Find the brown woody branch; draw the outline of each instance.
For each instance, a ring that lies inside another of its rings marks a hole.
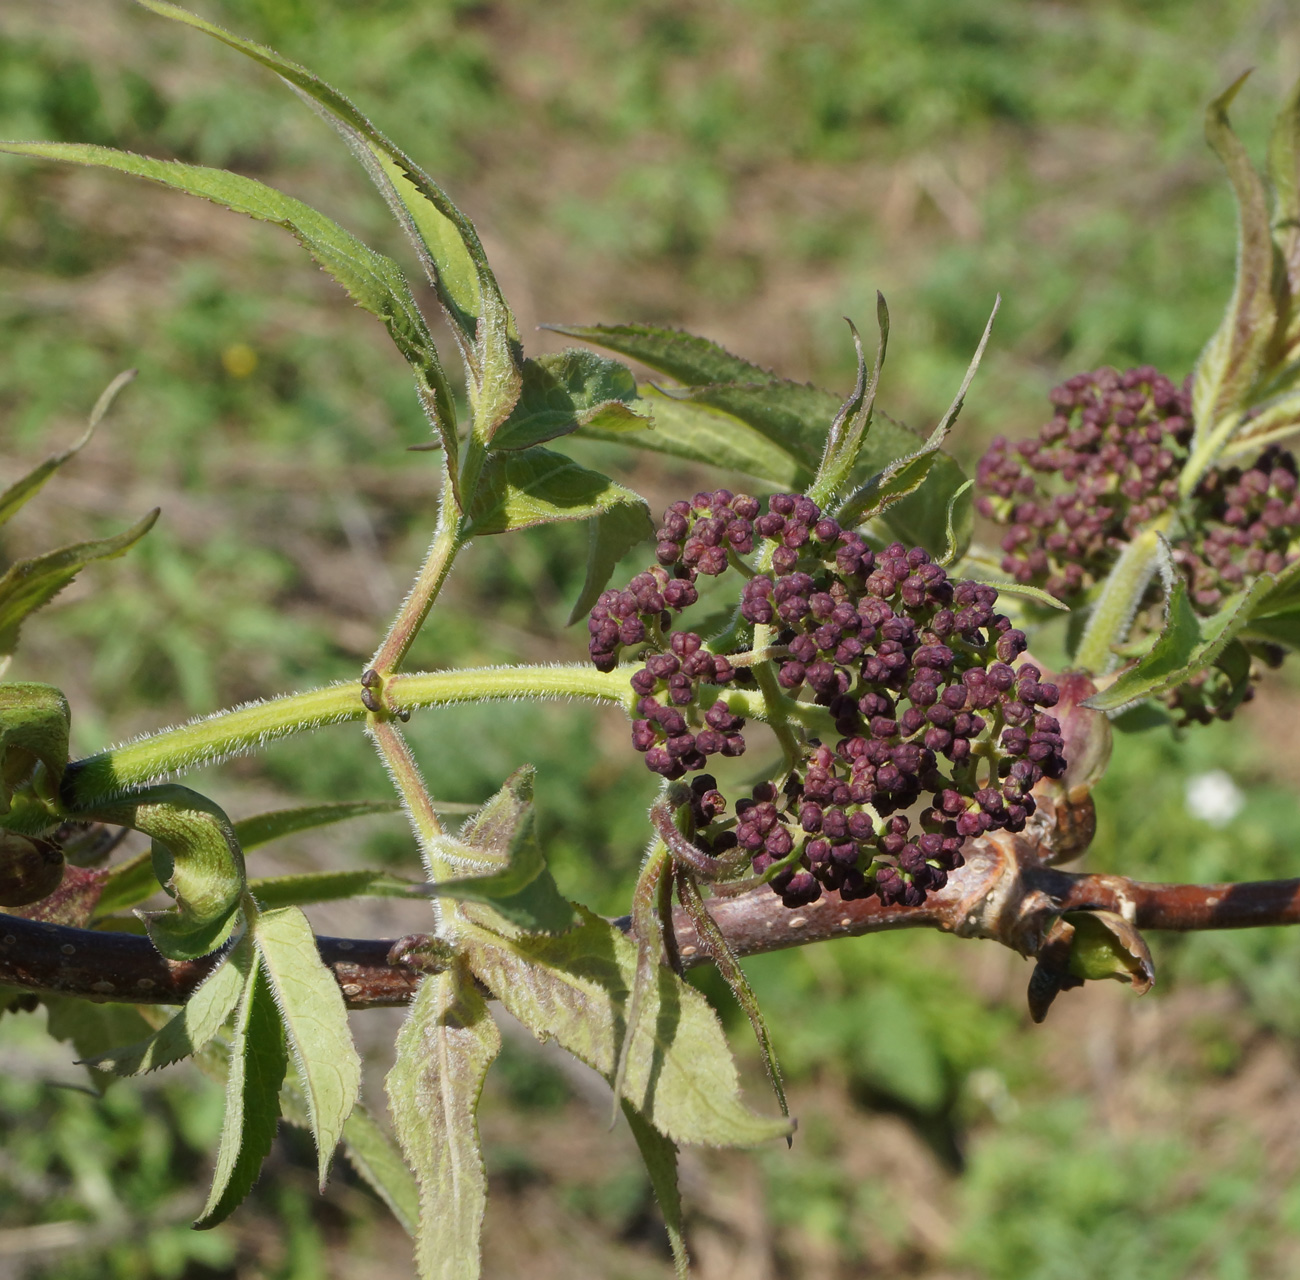
[[[832,892],[808,907],[789,911],[768,888],[710,900],[708,907],[735,953],[743,957],[814,942],[904,928],[932,928],[962,936],[994,939],[1029,957],[1037,954],[1052,923],[1065,911],[1100,910],[1118,914],[1137,928],[1181,931],[1240,928],[1300,923],[1300,880],[1208,885],[1152,885],[1117,876],[1069,873],[1044,863],[1041,839],[1004,835],[973,842],[966,864],[920,907],[884,906],[875,898],[845,902]],[[36,992],[133,1003],[182,1003],[213,967],[216,957],[181,963],[163,959],[146,937],[73,928],[0,915],[0,985]],[[407,950],[389,941],[320,937],[318,943],[323,960],[333,970],[349,1006],[356,1008],[403,1004],[410,998],[421,974],[402,959]],[[679,908],[673,921],[683,964],[701,964],[708,958],[689,920]]]

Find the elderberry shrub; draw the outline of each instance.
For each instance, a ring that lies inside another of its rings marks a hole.
[[[758,500],[723,489],[671,505],[657,534],[656,565],[599,598],[589,620],[590,654],[600,670],[613,670],[624,650],[634,650],[642,663],[630,676],[639,700],[631,739],[651,770],[671,780],[705,769],[709,755],[736,756],[744,751],[743,723],[722,696],[733,681],[753,680],[750,665],[771,661],[782,697],[821,705],[840,736],[833,747],[790,726],[799,751],[779,783],[762,782],[725,817],[728,802],[708,773],[692,779],[690,808],[694,842],[715,857],[743,852],[789,907],[807,904],[831,888],[847,899],[878,895],[883,902],[918,905],[960,865],[966,839],[995,830],[1020,831],[1035,809],[1032,789],[1042,777],[1060,778],[1065,766],[1059,722],[1048,713],[1059,694],[1023,656],[1026,636],[995,610],[997,591],[983,583],[953,580],[923,549],[894,544],[876,553],[856,531],[843,529],[806,497],[776,493],[763,514]],[[698,575],[720,576],[732,566],[747,574],[738,613],[771,641],[762,652],[714,653],[695,632],[672,630],[674,616],[696,602]],[[758,574],[740,560],[761,543]]]

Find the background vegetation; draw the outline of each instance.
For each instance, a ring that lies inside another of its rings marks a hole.
[[[709,335],[781,372],[845,389],[852,371],[841,314],[869,320],[880,287],[895,321],[882,407],[921,426],[945,407],[999,289],[1006,303],[955,445],[969,461],[992,435],[1036,428],[1054,382],[1100,363],[1151,363],[1181,378],[1219,317],[1232,272],[1232,198],[1200,136],[1203,104],[1249,64],[1259,67],[1234,116],[1257,155],[1277,99],[1300,69],[1300,30],[1281,3],[1016,4],[1006,0],[684,2],[599,0],[211,0],[204,14],[316,67],[424,163],[475,218],[533,350],[559,347],[539,321],[666,320]],[[282,233],[126,179],[8,162],[0,176],[0,482],[67,440],[109,376],[128,365],[142,370],[108,428],[6,535],[7,553],[101,532],[158,503],[163,522],[126,560],[93,569],[29,630],[13,674],[60,684],[72,698],[77,751],[241,699],[356,674],[428,539],[435,475],[405,369],[368,318],[355,314]],[[1140,1004],[1118,987],[1067,994],[1043,1029],[1030,1027],[1022,998],[1029,967],[999,949],[930,936],[879,936],[760,959],[748,966],[771,1020],[802,1126],[792,1152],[689,1153],[683,1175],[701,1277],[909,1276],[1009,1280],[1294,1276],[1300,1257],[1300,933],[1275,931],[1156,942],[1159,987]],[[318,1200],[296,1134],[286,1133],[253,1201],[216,1233],[188,1232],[219,1122],[220,1099],[187,1067],[92,1100],[82,1072],[36,1036],[42,1013],[7,1017],[0,1029],[0,1276],[402,1276],[409,1255],[380,1208],[344,1175]],[[96,142],[236,169],[286,187],[404,260],[386,214],[320,122],[238,57],[117,0],[9,0],[0,10],[0,136]],[[672,1271],[629,1136],[574,1119],[608,1102],[520,1034],[489,1081],[487,1275],[667,1277]],[[1235,722],[1176,741],[1162,732],[1120,741],[1090,865],[1158,879],[1223,879],[1294,872],[1300,695],[1277,681]],[[560,885],[613,913],[626,908],[652,785],[615,718],[584,708],[507,707],[423,714],[410,727],[436,795],[479,802],[520,762],[536,762],[545,835]],[[585,637],[561,626],[580,581],[580,531],[556,528],[474,548],[413,660],[425,665],[581,656]],[[383,776],[360,735],[336,729],[200,782],[238,817],[281,799],[383,795]],[[284,865],[415,861],[409,836],[397,820],[290,847]],[[658,504],[707,478],[644,456],[602,460]],[[386,903],[367,914],[313,912],[320,927],[392,936],[419,926],[421,915]],[[1246,806],[1230,826],[1196,816],[1208,772],[1225,768]],[[381,1011],[356,1024],[378,1060],[397,1023]]]

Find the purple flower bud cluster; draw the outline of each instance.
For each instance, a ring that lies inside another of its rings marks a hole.
[[[780,786],[762,782],[731,816],[711,774],[694,778],[690,791],[695,843],[716,857],[740,846],[789,907],[808,904],[830,888],[849,898],[878,894],[885,903],[919,904],[961,864],[965,840],[995,830],[1020,831],[1035,808],[1031,790],[1043,777],[1060,778],[1065,766],[1060,725],[1049,713],[1059,694],[1023,656],[1027,641],[996,608],[997,590],[973,581],[953,581],[925,550],[896,543],[878,552],[801,495],[775,494],[762,515],[757,500],[722,490],[670,506],[658,535],[657,565],[633,579],[625,591],[605,591],[591,616],[591,654],[598,667],[611,669],[623,647],[645,645],[644,663],[630,678],[639,700],[631,737],[651,770],[671,780],[703,769],[712,755],[735,756],[744,752],[743,722],[717,693],[739,674],[727,656],[712,653],[695,632],[667,630],[674,612],[693,604],[698,573],[720,573],[766,538],[771,570],[748,578],[741,593],[740,616],[768,631],[773,674],[785,697],[825,707],[840,737],[833,747],[811,737]]]
[[[1260,573],[1278,573],[1297,558],[1293,545],[1300,540],[1300,498],[1297,462],[1290,453],[1270,445],[1247,470],[1236,467],[1208,472],[1196,492],[1198,509],[1194,540],[1174,545],[1175,558],[1188,576],[1193,604],[1202,614],[1216,612],[1225,597],[1239,591]]]
[[[1022,584],[1038,586],[1068,603],[1109,572],[1122,546],[1144,524],[1168,509],[1178,498],[1178,476],[1192,433],[1190,394],[1147,365],[1122,373],[1106,368],[1073,377],[1050,393],[1056,412],[1035,437],[1011,446],[1003,437],[995,440],[977,467],[977,509],[982,515],[1007,529],[1002,541],[1002,570]]]

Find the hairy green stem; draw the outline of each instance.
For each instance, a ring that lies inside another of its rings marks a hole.
[[[449,486],[445,486],[438,527],[424,562],[384,639],[371,661],[371,667],[384,675],[391,673],[402,661],[419,632],[449,573],[456,556],[463,545],[458,532],[459,522],[452,506]]]
[[[87,809],[121,796],[129,790],[187,770],[213,764],[262,747],[273,741],[331,724],[363,720],[367,713],[360,700],[362,686],[356,680],[240,707],[156,733],[77,761],[67,767],[61,797],[68,809]],[[630,708],[634,697],[628,683],[629,667],[602,674],[585,664],[480,668],[398,676],[389,681],[386,692],[394,711],[494,700],[580,698]]]
[[[1159,530],[1148,527],[1128,544],[1109,574],[1095,603],[1075,657],[1076,665],[1096,675],[1106,674],[1117,660],[1113,647],[1123,642],[1157,565],[1159,546]]]

